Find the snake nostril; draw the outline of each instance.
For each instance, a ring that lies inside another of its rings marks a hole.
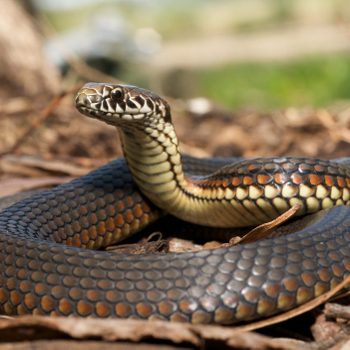
[[[98,103],[102,101],[102,96],[101,96],[97,94],[92,94],[94,95],[89,95],[87,96],[88,100],[92,103]]]
[[[76,96],[76,100],[75,101],[77,106],[88,106],[90,104],[90,100],[87,98],[86,94],[82,93],[80,93]]]
[[[79,106],[91,107],[92,103],[93,104],[99,103],[102,99],[102,97],[96,94],[91,94],[81,93],[77,95],[76,100],[76,105]]]

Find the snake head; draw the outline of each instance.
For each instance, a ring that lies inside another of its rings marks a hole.
[[[103,83],[87,83],[78,92],[76,98],[76,106],[79,111],[86,116],[100,120],[115,126],[119,126],[136,122],[145,122],[149,121],[164,122],[171,122],[170,108],[167,102],[157,95],[150,91],[130,85],[119,85]]]

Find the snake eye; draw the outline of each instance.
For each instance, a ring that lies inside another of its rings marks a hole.
[[[123,98],[123,93],[121,89],[114,89],[111,93],[111,98],[115,100],[119,100]]]

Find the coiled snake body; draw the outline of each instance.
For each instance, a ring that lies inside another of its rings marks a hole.
[[[0,213],[0,312],[8,315],[33,314],[159,319],[200,323],[236,323],[269,316],[304,303],[326,292],[343,280],[350,272],[350,217],[348,207],[350,196],[350,168],[343,163],[302,158],[270,158],[238,161],[233,164],[224,166],[216,160],[181,159],[168,105],[164,100],[148,91],[131,86],[90,83],[82,88],[76,98],[77,108],[84,114],[119,127],[126,161],[120,159],[72,182],[38,194],[14,204]],[[271,220],[295,204],[300,204],[299,214],[305,214],[328,208],[304,228],[291,234],[227,248],[180,254],[130,255],[84,249],[104,247],[142,229],[161,215],[159,208],[180,218],[197,224],[220,227],[233,227],[254,225]],[[183,167],[207,173],[211,169],[218,169],[209,175],[201,176],[184,172]]]

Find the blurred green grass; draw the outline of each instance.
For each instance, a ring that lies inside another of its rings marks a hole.
[[[266,109],[281,108],[289,106],[313,106],[318,107],[331,105],[340,100],[350,100],[350,57],[344,54],[315,57],[309,57],[295,61],[283,62],[231,64],[230,65],[197,71],[199,93],[230,108],[251,108]]]

